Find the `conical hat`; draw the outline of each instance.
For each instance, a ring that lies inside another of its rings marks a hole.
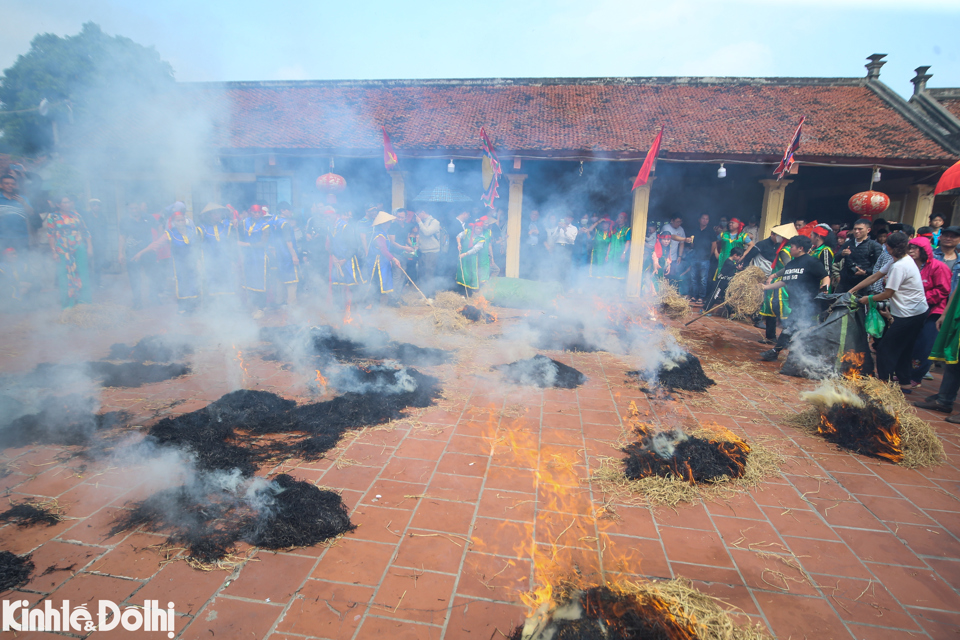
[[[389,222],[397,219],[396,217],[384,211],[379,211],[372,225],[375,226]]]
[[[789,240],[790,239],[798,234],[796,227],[793,223],[788,223],[786,224],[782,224],[771,229],[771,232],[776,234],[782,238]]]
[[[201,214],[205,214],[211,211],[222,209],[227,209],[223,205],[212,203],[207,203],[203,209]]]

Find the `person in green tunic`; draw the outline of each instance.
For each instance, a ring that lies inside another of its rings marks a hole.
[[[492,217],[483,216],[477,220],[479,233],[478,239],[482,239],[483,247],[477,254],[478,270],[478,277],[480,286],[490,280],[491,273],[491,263],[493,259],[492,255],[493,251],[492,232],[491,227],[495,221]]]
[[[599,227],[594,235],[592,246],[590,250],[589,277],[596,278],[606,277],[607,261],[609,247],[612,237],[611,231],[612,227],[612,220],[606,217],[599,220],[595,226]]]
[[[826,225],[819,225],[812,230],[811,237],[813,248],[810,255],[820,260],[829,274],[831,274],[835,258],[836,239],[831,229]],[[828,294],[833,292],[832,283],[828,290]]]
[[[628,217],[625,212],[620,212],[611,233],[607,256],[608,277],[618,279],[625,279],[628,269],[629,251],[631,240],[631,228],[629,224]]]
[[[717,281],[720,275],[720,271],[727,260],[733,247],[743,247],[747,252],[752,242],[750,236],[743,231],[744,223],[736,218],[731,218],[727,225],[727,230],[720,234],[714,244],[713,251],[713,255],[718,259],[718,266],[713,276],[712,280]]]
[[[960,390],[960,296],[956,295],[956,288],[951,295],[945,311],[937,321],[936,326],[939,332],[928,359],[944,363],[942,380],[937,394],[930,396],[923,401],[913,403],[916,407],[944,413],[952,413],[954,403]],[[960,424],[960,413],[945,418],[946,421],[955,424]]]
[[[486,249],[486,245],[481,222],[475,222],[468,225],[457,237],[459,259],[457,271],[457,284],[463,286],[468,290],[477,290],[480,286],[480,271],[479,254]]]
[[[785,286],[765,291],[763,301],[759,315],[765,319],[765,337],[763,342],[770,344],[776,342],[777,337],[776,333],[777,319],[784,320],[790,315],[789,297]],[[771,229],[771,237],[775,240],[780,240],[772,265],[771,275],[767,281],[768,285],[781,279],[773,276],[790,261],[791,256],[788,247],[789,238],[796,234],[796,228],[791,222]]]

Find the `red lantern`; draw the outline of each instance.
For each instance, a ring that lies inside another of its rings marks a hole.
[[[890,197],[881,192],[871,190],[854,194],[848,201],[848,206],[850,210],[863,217],[872,217],[880,214],[887,210],[890,204]]]
[[[342,176],[332,173],[327,173],[317,177],[316,184],[317,189],[324,192],[333,193],[342,192],[346,187],[346,181]]]

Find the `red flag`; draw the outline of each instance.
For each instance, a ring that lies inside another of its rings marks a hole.
[[[800,147],[802,132],[802,128],[806,116],[802,116],[794,135],[786,149],[783,157],[774,172],[777,176],[778,180],[782,179],[785,174],[792,172],[791,170],[795,165],[795,153]]]
[[[663,131],[664,127],[662,126],[660,131],[654,141],[652,146],[648,152],[635,181],[633,185],[632,190],[644,185],[648,182],[651,171],[652,172],[661,144]]]
[[[382,125],[384,152],[384,162],[386,170],[390,171],[395,168],[398,163],[398,159],[390,141],[390,139],[384,127]]]
[[[957,162],[946,170],[939,180],[935,188],[935,195],[945,191],[956,189],[960,189],[960,162]]]

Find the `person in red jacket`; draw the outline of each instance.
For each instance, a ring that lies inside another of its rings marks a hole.
[[[936,323],[944,311],[950,294],[951,270],[946,264],[934,258],[931,242],[927,237],[919,236],[910,240],[907,253],[914,259],[920,271],[925,294],[929,309],[929,313],[915,344],[912,359],[910,388],[918,388],[930,368],[931,362],[928,358],[937,335]]]

